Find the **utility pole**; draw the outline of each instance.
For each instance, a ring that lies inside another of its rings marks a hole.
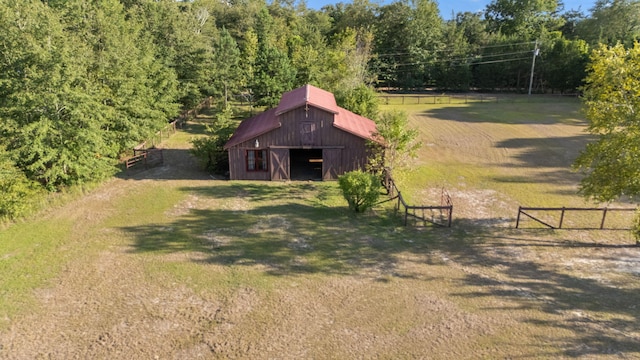
[[[530,96],[532,91],[532,87],[534,75],[535,61],[537,55],[538,57],[539,52],[537,40],[535,42],[533,53],[532,63],[531,70],[529,87],[528,91],[528,95]]]

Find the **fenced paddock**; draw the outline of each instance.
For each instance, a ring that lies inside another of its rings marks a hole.
[[[516,222],[516,228],[539,228],[585,230],[630,230],[636,208],[619,208],[597,207],[588,208],[572,207],[519,207]]]
[[[568,98],[577,98],[576,94],[568,95],[548,95],[550,94],[529,96],[518,94],[488,94],[466,93],[464,94],[381,94],[380,98],[385,105],[408,105],[431,104],[457,104],[480,103],[512,103],[535,102],[545,102],[557,100],[564,100]]]
[[[431,224],[441,227],[451,227],[452,223],[452,216],[453,206],[451,198],[443,187],[441,194],[441,204],[438,206],[415,206],[407,204],[396,184],[389,172],[385,171],[383,177],[383,185],[386,190],[389,197],[388,201],[397,200],[394,207],[395,211],[401,211],[401,208],[404,209],[403,222],[406,227],[411,219],[413,226],[424,226]]]

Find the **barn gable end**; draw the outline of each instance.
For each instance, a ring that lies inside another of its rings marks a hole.
[[[283,95],[278,106],[243,121],[225,146],[229,154],[230,176],[231,180],[335,180],[340,175],[346,172],[363,168],[367,161],[367,140],[374,140],[375,123],[371,120],[355,114],[337,106],[333,94],[308,84]]]

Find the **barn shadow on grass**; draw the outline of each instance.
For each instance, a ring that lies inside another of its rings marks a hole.
[[[502,313],[513,310],[519,324],[535,327],[543,337],[523,337],[519,346],[537,348],[542,343],[549,344],[545,348],[560,351],[560,356],[572,357],[617,355],[623,357],[637,355],[640,351],[638,336],[640,332],[640,297],[638,273],[627,275],[631,282],[613,283],[597,276],[598,269],[586,274],[567,270],[567,262],[582,264],[585,260],[603,264],[621,260],[621,251],[632,253],[637,250],[616,241],[584,240],[580,232],[540,230],[526,230],[481,226],[472,219],[457,219],[452,228],[418,228],[400,226],[401,220],[387,207],[366,214],[354,215],[346,207],[334,205],[337,187],[314,182],[282,183],[219,182],[216,186],[182,188],[190,199],[168,212],[169,221],[123,228],[133,239],[131,252],[164,255],[183,253],[190,256],[169,258],[165,261],[187,261],[225,266],[247,266],[274,276],[300,276],[318,274],[369,277],[374,281],[401,281],[408,278],[421,283],[428,289],[442,281],[459,281],[450,294],[452,301],[468,301],[485,306],[480,311]],[[398,266],[406,261],[437,265],[449,264],[453,275],[451,279],[435,278],[424,272],[412,273],[414,267]],[[536,356],[556,357],[557,352],[546,354],[536,352]],[[630,268],[640,258],[628,258]]]
[[[541,342],[561,351],[561,356],[574,357],[615,355],[623,358],[640,355],[640,309],[637,305],[640,301],[640,249],[618,232],[593,232],[593,236],[609,236],[620,239],[611,241],[583,240],[584,232],[570,231],[503,229],[470,227],[457,230],[456,241],[436,240],[432,245],[445,253],[451,263],[465,270],[466,275],[460,285],[461,290],[450,295],[476,300],[486,298],[489,305],[495,299],[501,299],[501,306],[487,306],[485,310],[498,312],[515,311],[521,314],[521,321],[542,328],[549,329],[548,337],[522,340],[521,346],[538,347]],[[618,272],[616,267],[625,266],[628,271],[625,276],[626,282],[612,280],[604,275],[609,271],[600,267],[606,264]],[[589,263],[594,267],[582,274],[579,267]],[[558,353],[537,353],[542,357],[557,357]],[[534,316],[536,311],[543,311],[546,316]]]

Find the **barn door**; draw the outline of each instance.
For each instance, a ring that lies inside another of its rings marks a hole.
[[[341,173],[342,169],[342,149],[323,149],[323,161],[322,170],[323,180],[336,180]]]
[[[270,158],[271,180],[281,180],[281,181],[290,179],[290,162],[289,149],[270,149]]]

